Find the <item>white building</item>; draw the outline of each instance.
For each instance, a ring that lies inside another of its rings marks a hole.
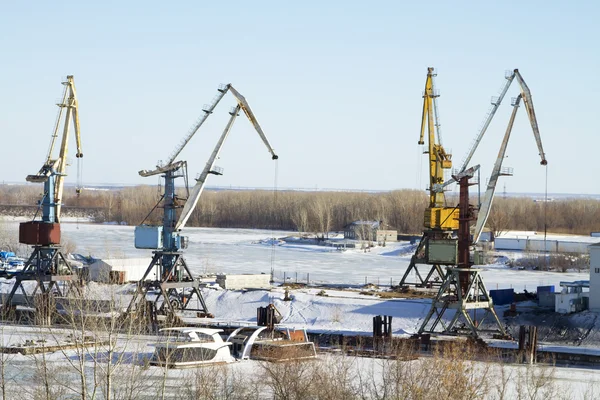
[[[555,312],[563,314],[578,312],[588,309],[588,306],[590,291],[584,291],[584,289],[590,288],[590,281],[575,281],[573,282],[560,282],[561,292],[555,295]]]
[[[596,312],[600,312],[600,242],[589,246],[590,262],[590,287],[589,310]]]
[[[89,266],[89,277],[92,281],[108,283],[117,283],[136,282],[142,279],[143,276],[150,264],[151,258],[125,258],[123,259],[109,259],[95,260]],[[156,267],[155,270],[150,273],[146,280],[156,280]]]
[[[271,289],[270,276],[269,274],[217,274],[216,283],[224,289],[230,290],[253,289]]]
[[[549,234],[544,237],[544,234],[539,232],[527,232],[509,231],[495,238],[495,244],[494,246],[496,250],[513,251],[520,251],[568,253],[575,253],[584,254],[588,252],[590,245],[598,242],[598,237],[571,235],[563,235]]]

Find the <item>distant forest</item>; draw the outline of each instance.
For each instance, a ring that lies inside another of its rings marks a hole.
[[[289,230],[319,234],[342,230],[345,225],[356,220],[382,220],[386,227],[405,233],[419,234],[422,230],[423,214],[429,200],[426,191],[404,190],[376,193],[348,192],[308,192],[255,190],[251,191],[209,190],[204,193],[187,226]],[[588,235],[591,231],[600,231],[600,200],[575,198],[549,202],[536,202],[527,197],[499,197],[495,199],[487,226],[493,231],[520,230],[543,231],[545,223],[548,232],[567,233]],[[159,200],[159,187],[137,186],[108,191],[93,190],[85,191],[77,198],[73,189],[66,189],[64,201],[65,206],[86,208],[96,222],[115,222],[136,225],[141,223]],[[0,205],[35,205],[41,197],[41,187],[29,186],[1,185],[0,190]],[[162,212],[162,208],[156,208],[149,216],[146,223],[158,223]],[[456,198],[448,196],[449,206],[454,205]],[[65,213],[72,212],[66,207]],[[35,210],[31,209],[32,218]]]

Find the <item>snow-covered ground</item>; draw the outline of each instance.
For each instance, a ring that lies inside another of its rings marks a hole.
[[[227,272],[232,273],[270,273],[272,269],[280,279],[284,274],[293,280],[305,281],[306,275],[310,273],[310,281],[333,283],[341,286],[363,284],[367,281],[372,283],[389,284],[390,279],[396,284],[408,266],[414,247],[407,242],[389,243],[384,247],[376,247],[367,252],[358,249],[339,252],[332,248],[292,241],[269,241],[271,237],[282,238],[295,233],[260,230],[197,228],[188,228],[184,233],[191,238],[189,247],[185,252],[187,261],[195,273]],[[292,302],[283,301],[284,294],[282,289],[241,292],[206,289],[202,290],[209,309],[223,323],[238,321],[255,322],[256,308],[273,302],[283,317],[282,324],[292,327],[305,327],[314,332],[331,333],[356,333],[369,334],[372,330],[372,316],[377,315],[393,315],[393,331],[397,336],[415,333],[430,306],[430,299],[380,299],[374,296],[348,291],[325,289],[326,296],[316,294],[322,289],[300,288],[292,291]],[[77,252],[101,258],[112,257],[151,257],[151,251],[135,249],[133,245],[133,227],[113,225],[97,225],[81,223],[62,223],[63,237],[77,246]],[[522,271],[509,268],[501,264],[480,266],[489,289],[513,287],[518,290],[534,290],[537,285],[557,285],[561,281],[588,279],[588,273],[559,273],[539,271]],[[579,398],[589,383],[600,381],[600,372],[590,369],[569,369],[558,369],[553,379],[574,392],[573,398]],[[253,362],[237,363],[229,368],[250,373],[260,366]],[[146,356],[152,351],[150,338],[139,338],[140,349]],[[176,387],[183,374],[169,371],[169,386]],[[18,232],[17,221],[4,222],[5,232]],[[371,368],[365,364],[379,365],[377,361],[361,359],[359,369]],[[126,297],[131,292],[131,287],[113,287]],[[30,366],[31,358],[16,356],[14,360]],[[106,292],[101,285],[92,284],[90,289],[99,292]],[[66,354],[55,354],[50,359],[59,363]],[[23,338],[22,328],[14,328],[19,341]],[[66,355],[74,360],[77,355],[70,350]]]

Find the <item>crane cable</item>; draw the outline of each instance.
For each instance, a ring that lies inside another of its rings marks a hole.
[[[416,163],[417,169],[416,167],[417,172],[416,175],[416,182],[415,182],[417,190],[421,190],[422,178],[423,153],[424,147],[423,145],[418,145],[417,147],[417,151],[416,155],[417,155]]]
[[[83,189],[82,179],[83,171],[83,162],[82,157],[77,157],[77,167],[76,190],[76,204],[79,211],[76,214],[76,229],[79,230],[79,223],[80,217],[79,219],[80,205],[80,196]]]
[[[275,218],[272,218],[271,224],[271,257],[270,261],[271,273],[271,277],[270,279],[272,283],[274,280],[274,275],[275,253],[275,239],[276,241],[274,230],[276,229],[274,224]],[[273,203],[271,215],[274,217],[276,212],[277,203],[278,183],[278,161],[279,160],[275,159],[274,175],[273,198]]]
[[[548,169],[547,165],[548,164],[544,165],[545,169],[545,187],[544,210],[544,251],[547,253],[547,246],[546,248],[547,232],[547,215],[548,193]],[[545,261],[546,259],[546,272],[549,268],[549,259],[548,254],[546,254]]]

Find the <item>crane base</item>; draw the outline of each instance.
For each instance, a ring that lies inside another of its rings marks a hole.
[[[440,287],[438,293],[432,302],[431,308],[424,320],[418,333],[433,333],[453,335],[466,335],[478,337],[480,333],[486,333],[507,336],[494,309],[492,300],[489,295],[479,269],[467,268],[448,268],[443,283]],[[489,320],[492,328],[484,329],[481,324]]]
[[[213,317],[209,312],[200,290],[201,285],[199,281],[194,279],[181,252],[175,252],[155,251],[153,258],[143,277],[139,282],[137,289],[126,311],[126,316],[133,317],[143,317],[148,319],[150,332],[158,330],[157,321],[157,315],[167,315],[167,321],[176,321],[176,312],[193,311],[198,315]],[[160,271],[155,280],[146,280],[151,273],[156,270]],[[195,296],[197,301],[193,302]]]

